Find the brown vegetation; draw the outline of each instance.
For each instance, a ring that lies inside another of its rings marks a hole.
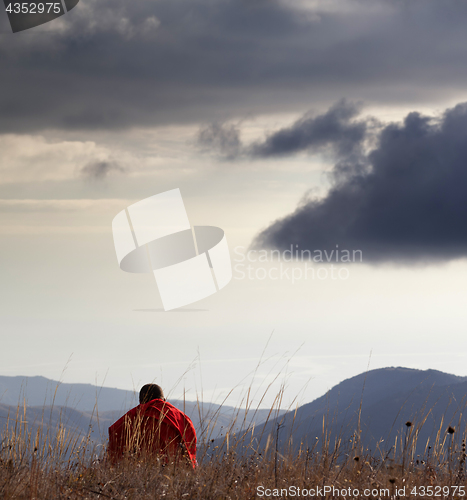
[[[362,498],[384,498],[423,497],[464,498],[466,449],[464,435],[453,427],[440,423],[438,434],[432,444],[426,443],[424,456],[415,456],[419,424],[415,421],[407,422],[389,451],[370,452],[362,448],[357,429],[350,441],[337,438],[332,442],[325,438],[327,425],[323,424],[323,437],[311,448],[302,446],[298,452],[282,454],[276,445],[280,422],[276,424],[265,450],[253,450],[251,432],[235,436],[227,430],[223,443],[203,437],[198,457],[199,465],[195,470],[181,462],[167,464],[157,459],[129,458],[113,466],[106,460],[104,447],[93,448],[89,438],[76,436],[60,425],[52,431],[44,424],[31,428],[21,419],[23,414],[19,411],[2,433],[0,449],[0,498],[37,500],[72,499],[197,499],[209,500],[229,499],[278,498],[298,497],[299,488],[303,498],[312,496],[309,490],[314,489],[314,498],[357,498],[356,490]],[[340,493],[324,490],[324,487],[337,488]],[[208,444],[215,449],[208,453]],[[370,490],[369,495],[364,494],[365,489]]]

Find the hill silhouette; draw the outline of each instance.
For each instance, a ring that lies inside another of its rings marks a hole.
[[[272,418],[266,422],[270,410],[250,411],[246,416],[242,410],[208,403],[168,399],[191,417],[200,438],[216,438],[211,446],[223,448],[226,433],[237,415],[237,420],[231,429],[231,444],[234,432],[237,439],[243,436],[242,443],[252,443],[253,447],[264,450],[272,444],[271,436],[278,439],[277,446],[280,451],[306,449],[313,450],[324,445],[332,447],[338,439],[341,443],[341,450],[354,445],[357,439],[362,449],[382,454],[395,453],[408,440],[416,441],[415,452],[422,455],[432,442],[445,440],[448,425],[456,429],[456,438],[461,439],[466,430],[467,377],[461,377],[434,370],[420,370],[398,367],[372,370],[342,381],[323,396],[290,412],[271,412]],[[84,435],[90,430],[94,442],[104,442],[107,436],[107,427],[138,402],[135,392],[82,384],[59,384],[43,377],[0,377],[0,428],[4,428],[7,421],[14,421],[19,407],[26,403],[26,410],[18,413],[33,428],[45,422],[50,428],[59,425]],[[404,424],[411,422],[410,428]]]
[[[249,430],[237,434],[236,438],[241,440],[246,452],[250,447],[263,451],[271,446],[276,439],[279,451],[317,450],[324,445],[332,448],[339,439],[342,449],[349,447],[358,439],[364,450],[385,454],[397,452],[403,442],[416,439],[415,451],[419,454],[425,453],[425,448],[435,441],[445,439],[448,425],[457,429],[456,438],[460,438],[466,430],[467,377],[460,377],[434,370],[420,370],[398,367],[372,370],[343,381],[334,387],[323,396],[311,402],[255,428],[253,433]],[[225,446],[222,440],[216,440],[214,446]],[[405,424],[410,421],[410,427]]]
[[[5,429],[8,421],[10,427],[18,419],[34,433],[40,425],[53,430],[59,425],[68,431],[84,436],[89,432],[92,440],[98,444],[106,441],[108,427],[130,409],[138,404],[138,393],[114,388],[100,387],[89,384],[77,384],[61,383],[42,377],[0,376],[0,432]],[[214,438],[224,435],[227,429],[234,423],[233,428],[238,431],[242,425],[258,424],[266,420],[269,410],[261,409],[247,413],[230,406],[199,401],[179,400],[168,397],[169,401],[191,418],[200,438]],[[284,414],[285,410],[278,413]]]

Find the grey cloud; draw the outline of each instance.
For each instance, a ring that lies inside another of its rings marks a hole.
[[[226,158],[231,159],[237,157],[241,154],[242,146],[238,127],[234,125],[214,123],[201,128],[198,135],[198,143],[203,149],[216,151]]]
[[[360,112],[361,106],[342,99],[324,113],[316,116],[307,113],[292,124],[267,135],[265,139],[246,146],[241,142],[239,127],[235,125],[214,123],[201,128],[198,134],[198,143],[202,149],[215,152],[225,159],[244,158],[260,158],[277,157],[291,155],[304,151],[315,153],[321,151],[327,152],[339,157],[351,155],[354,159],[362,156],[362,147],[372,131],[377,127],[378,123],[374,118],[356,119]]]
[[[376,102],[410,102],[443,96],[446,92],[463,91],[467,74],[467,3],[450,0],[414,0],[410,2],[378,0],[350,0],[340,9],[326,10],[327,0],[323,0],[310,17],[291,7],[295,2],[226,0],[170,0],[129,2],[125,0],[87,0],[58,20],[24,33],[2,35],[0,66],[2,89],[0,97],[0,132],[19,132],[49,129],[109,129],[177,123],[219,122],[248,114],[276,112],[295,112],[334,101],[336,95]],[[5,12],[0,24],[5,29],[7,20]]]
[[[111,174],[116,172],[119,173],[124,172],[124,170],[118,163],[114,161],[109,160],[107,161],[96,161],[90,162],[83,166],[80,171],[81,175],[88,179],[95,180],[103,180]]]
[[[437,120],[414,112],[407,115],[403,123],[386,125],[379,134],[377,146],[367,154],[365,165],[343,156],[334,169],[334,184],[324,199],[311,199],[301,204],[294,213],[276,221],[258,235],[252,245],[257,248],[290,249],[290,245],[298,245],[299,249],[331,251],[337,249],[362,250],[365,261],[402,261],[448,259],[467,256],[467,102],[447,110]]]
[[[313,149],[314,151],[327,146],[340,155],[354,153],[359,149],[366,135],[367,129],[366,121],[351,122],[361,111],[357,105],[342,100],[333,106],[325,113],[316,117],[303,116],[290,127],[282,129],[270,135],[262,142],[254,144],[250,149],[250,154],[255,157],[266,157],[288,155],[305,150]]]

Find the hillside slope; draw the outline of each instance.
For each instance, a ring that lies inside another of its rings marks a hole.
[[[94,386],[90,384],[65,384],[42,377],[16,377],[0,376],[0,434],[9,425],[13,425],[17,419],[28,424],[30,430],[37,430],[38,426],[43,425],[53,430],[60,423],[64,428],[80,435],[86,435],[90,430],[92,439],[96,442],[106,442],[108,427],[127,411],[138,403],[136,393],[119,389]],[[265,409],[253,410],[246,413],[233,407],[198,401],[186,401],[167,398],[172,404],[187,414],[193,422],[200,440],[204,438],[211,439],[225,434],[226,430],[232,425],[235,430],[239,430],[242,425],[259,424],[268,418],[269,410]],[[284,414],[285,410],[278,413]]]
[[[275,439],[278,434],[278,448],[283,452],[289,449],[320,449],[326,440],[332,448],[337,439],[341,439],[341,449],[349,448],[358,435],[363,448],[386,454],[393,451],[398,436],[397,449],[400,449],[400,438],[412,440],[417,437],[416,453],[423,453],[428,442],[435,440],[441,428],[440,439],[444,439],[447,427],[451,425],[461,431],[456,434],[456,439],[465,432],[467,415],[465,411],[467,388],[467,377],[459,377],[434,370],[423,371],[405,368],[384,368],[370,371],[345,380],[333,388],[325,395],[287,414],[255,428],[253,436],[248,430],[241,441],[246,448],[250,443],[262,450],[271,445],[271,436]],[[410,427],[405,426],[406,421],[413,423]],[[215,445],[220,446],[222,441],[217,441]]]

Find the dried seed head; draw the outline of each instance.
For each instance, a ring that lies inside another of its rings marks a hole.
[[[410,421],[408,421],[404,424],[408,427],[411,427],[412,426],[412,422]]]
[[[453,434],[455,433],[455,428],[454,428],[450,426],[449,425],[447,432],[452,435]]]

